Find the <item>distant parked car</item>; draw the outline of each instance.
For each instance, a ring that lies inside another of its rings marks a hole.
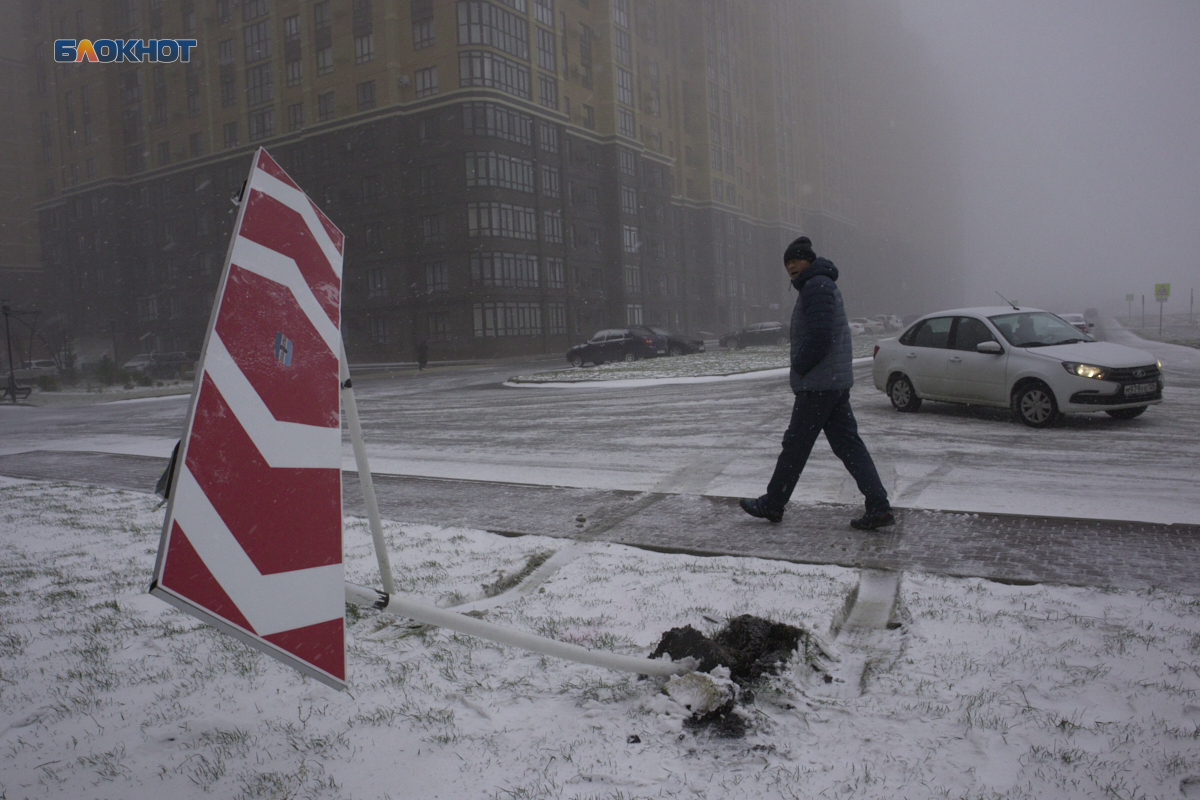
[[[865,333],[865,328],[861,323],[854,321],[850,321],[848,324],[851,335],[860,335]]]
[[[863,318],[852,318],[850,322],[859,324],[865,332],[881,334],[885,332],[885,324],[875,319]]]
[[[706,348],[703,338],[693,335],[676,333],[654,326],[634,326],[633,330],[640,332],[648,332],[666,340],[666,355],[675,356],[704,352]]]
[[[151,354],[149,369],[152,376],[159,378],[183,378],[194,371],[194,366],[198,359],[198,354],[179,351],[172,352]]]
[[[780,322],[762,322],[753,324],[734,332],[723,335],[720,339],[720,346],[740,349],[748,346],[773,344],[786,345],[789,340],[789,333]]]
[[[21,362],[20,366],[14,370],[14,377],[18,380],[35,380],[40,377],[47,376],[57,376],[59,372],[57,364],[53,359],[37,359],[39,360]],[[8,376],[0,376],[1,381]]]
[[[1058,316],[1080,330],[1085,333],[1089,333],[1091,326],[1087,321],[1084,314],[1072,313],[1060,314]]]
[[[127,372],[138,373],[147,371],[150,367],[152,355],[148,353],[136,355],[125,362],[121,367]]]
[[[1149,352],[1107,342],[1098,342],[1058,316],[1034,308],[986,307],[942,311],[923,317],[898,338],[882,339],[876,346],[873,365],[874,385],[886,393],[897,411],[916,412],[924,399],[1009,408],[1022,423],[1037,428],[1050,426],[1062,413],[1103,412],[1122,421],[1139,416],[1148,406],[1161,403],[1163,388],[1161,365]]]
[[[598,365],[614,361],[622,361],[631,362],[639,359],[656,357],[661,349],[665,352],[665,340],[660,344],[659,337],[651,333],[639,332],[629,328],[599,330],[585,343],[572,347],[567,351],[566,358],[573,365],[577,367],[590,363]]]
[[[893,314],[875,315],[873,318],[883,324],[887,330],[898,330],[905,326],[899,316]]]

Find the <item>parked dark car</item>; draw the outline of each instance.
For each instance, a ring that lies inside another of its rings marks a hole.
[[[780,322],[760,322],[734,332],[725,334],[720,340],[720,345],[724,347],[743,348],[747,346],[775,344],[787,344],[789,340],[789,333]]]
[[[632,362],[639,359],[655,357],[661,351],[665,353],[665,340],[648,332],[636,331],[630,328],[618,328],[599,330],[586,342],[568,349],[566,357],[571,364],[578,367],[586,363],[599,365],[607,362],[618,361]]]
[[[199,357],[198,354],[177,351],[162,353],[151,353],[148,370],[153,377],[170,379],[177,378],[184,378],[193,373],[195,364]]]
[[[691,354],[705,351],[705,344],[703,339],[694,335],[671,332],[665,329],[653,326],[635,326],[631,329],[637,332],[652,334],[665,340],[665,354],[672,356]]]

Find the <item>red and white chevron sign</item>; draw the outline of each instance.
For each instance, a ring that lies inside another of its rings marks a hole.
[[[345,687],[339,370],[341,282],[344,236],[262,148],[254,156],[214,308],[178,458],[151,593],[334,687]]]

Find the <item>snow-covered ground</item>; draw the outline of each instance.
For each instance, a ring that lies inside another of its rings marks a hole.
[[[663,682],[562,662],[436,629],[417,628],[367,612],[348,615],[350,692],[337,693],[215,632],[146,594],[162,517],[150,495],[0,479],[0,798],[234,798],[883,798],[1200,797],[1200,599],[1168,593],[1009,585],[907,574],[900,585],[900,628],[841,632],[829,682],[800,661],[761,687],[745,710],[750,732],[744,739],[719,739],[683,727],[687,712],[663,693]],[[728,616],[750,612],[830,635],[830,624],[858,579],[854,571],[757,560],[664,555],[598,543],[580,547],[580,555],[537,588],[496,605],[487,618],[520,629],[618,653],[647,654],[664,631],[687,623],[710,633]],[[386,529],[400,591],[445,605],[467,602],[562,541],[388,523]],[[347,578],[374,585],[374,559],[363,520],[346,520]]]

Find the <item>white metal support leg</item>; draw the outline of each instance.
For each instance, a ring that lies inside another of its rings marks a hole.
[[[341,348],[340,383],[345,411],[358,473],[368,517],[370,529],[380,570],[382,586],[389,596],[394,593],[394,585],[389,556],[383,535],[381,521],[364,444],[344,343]]]

